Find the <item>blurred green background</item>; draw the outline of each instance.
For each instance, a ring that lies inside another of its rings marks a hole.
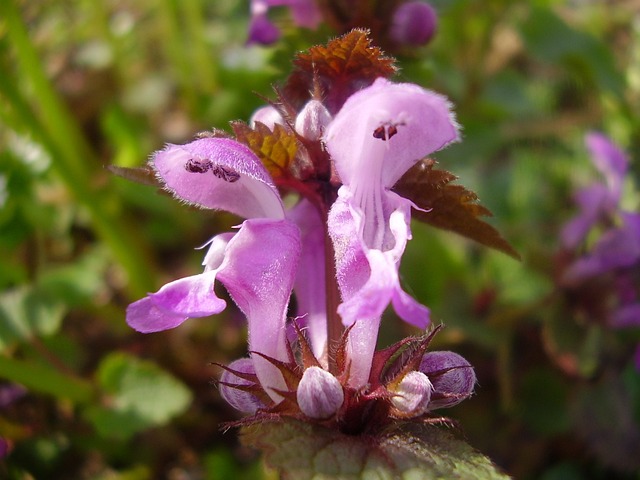
[[[105,166],[137,167],[166,142],[181,143],[212,127],[227,129],[228,121],[247,118],[287,75],[293,53],[336,35],[325,26],[316,32],[291,28],[286,11],[273,12],[286,34],[274,47],[245,46],[249,1],[163,0],[1,0],[0,5],[0,435],[9,451],[0,462],[1,479],[256,479],[276,477],[265,471],[257,454],[240,445],[235,431],[221,432],[220,423],[238,418],[212,385],[220,370],[210,362],[225,363],[244,355],[246,344],[243,318],[231,308],[217,318],[187,322],[177,330],[146,336],[132,331],[124,322],[125,306],[170,280],[199,272],[202,252],[193,249],[239,221],[230,215],[187,208],[151,187],[114,177]],[[412,81],[450,97],[463,127],[463,141],[436,155],[442,167],[455,173],[496,215],[491,221],[524,257],[521,263],[450,234],[416,224],[401,270],[406,288],[432,309],[434,321],[446,324],[433,348],[457,350],[475,365],[479,383],[475,397],[446,413],[459,420],[469,442],[517,479],[640,478],[640,374],[630,363],[629,346],[640,340],[638,329],[615,332],[571,317],[554,282],[554,257],[562,224],[575,213],[572,191],[598,178],[582,141],[586,131],[603,130],[629,153],[632,165],[623,200],[628,210],[637,210],[640,141],[640,4],[636,1],[507,1],[433,0],[440,17],[439,30],[432,44],[399,57],[399,81]],[[382,346],[414,332],[390,316],[383,328]]]

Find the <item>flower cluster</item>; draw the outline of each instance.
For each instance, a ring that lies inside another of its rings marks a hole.
[[[597,133],[586,135],[586,144],[591,154],[592,161],[603,177],[603,181],[579,190],[575,196],[580,212],[564,226],[561,237],[564,253],[569,259],[560,276],[560,285],[569,291],[580,314],[592,319],[602,319],[612,328],[640,327],[640,213],[624,210],[621,205],[623,183],[630,164],[625,154],[604,135]],[[640,347],[636,354],[636,365],[640,369]],[[591,294],[596,289],[597,295]]]
[[[375,351],[382,314],[390,304],[400,318],[424,331],[429,322],[429,310],[406,293],[399,283],[398,268],[410,234],[411,209],[417,205],[391,189],[404,174],[426,156],[459,139],[459,129],[445,97],[410,83],[395,83],[381,77],[364,85],[350,86],[354,92],[341,104],[314,95],[297,110],[282,97],[280,103],[261,108],[235,139],[216,131],[185,145],[168,145],[153,155],[149,164],[166,190],[184,202],[204,208],[225,210],[245,219],[236,231],[217,235],[208,241],[203,273],[174,281],[128,307],[127,323],[139,332],[154,332],[176,327],[187,319],[220,313],[227,305],[213,290],[218,280],[248,320],[250,356],[226,366],[220,382],[222,396],[234,407],[257,418],[266,415],[286,415],[333,424],[343,431],[355,432],[379,427],[389,420],[427,416],[435,409],[452,406],[471,395],[475,382],[473,367],[455,352],[426,352],[435,330],[425,337],[406,339],[380,352]],[[262,134],[289,152],[273,164],[258,157],[265,149],[248,147]],[[291,293],[296,296],[296,319],[286,318]],[[293,207],[286,207],[281,195],[283,191],[297,195]]]
[[[437,27],[437,14],[431,5],[424,1],[414,0],[409,1],[351,2],[338,1],[318,2],[314,0],[251,0],[251,18],[248,35],[248,43],[256,43],[266,45],[275,43],[280,37],[281,33],[279,29],[268,17],[268,12],[271,7],[285,6],[289,8],[294,24],[299,27],[316,29],[323,20],[339,32],[345,32],[355,27],[366,27],[371,29],[375,37],[392,47],[415,47],[425,45],[432,39]]]

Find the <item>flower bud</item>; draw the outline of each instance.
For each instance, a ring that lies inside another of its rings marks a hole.
[[[335,376],[320,367],[313,366],[306,369],[299,383],[297,391],[297,402],[300,409],[306,416],[316,419],[327,419],[336,413],[342,405],[344,398],[344,394],[342,386]]]
[[[420,1],[410,1],[401,5],[394,13],[389,33],[390,38],[398,44],[408,46],[421,46],[427,44],[433,36],[437,27],[437,15],[434,9],[427,3]]]
[[[270,45],[276,42],[280,37],[281,33],[279,29],[267,18],[266,14],[258,14],[253,17],[249,26],[249,28],[247,44],[255,44]]]
[[[429,407],[430,410],[454,406],[470,396],[473,391],[476,380],[474,369],[464,358],[456,353],[448,351],[435,351],[426,353],[423,357],[420,366],[420,370],[428,376],[432,383],[434,390]]]
[[[325,106],[318,100],[312,99],[305,105],[296,118],[295,125],[295,129],[298,134],[310,140],[315,141],[321,138],[325,128],[331,122],[331,115]]]
[[[246,379],[241,378],[226,369],[220,377],[220,381],[230,385],[219,384],[220,395],[233,407],[240,411],[252,414],[256,412],[258,408],[264,407],[264,404],[254,395],[244,390],[233,387],[229,385],[246,386],[255,386],[256,384]],[[252,359],[247,358],[242,358],[231,363],[228,368],[237,372],[251,374],[255,375],[255,370]]]
[[[413,371],[406,374],[393,391],[394,395],[391,400],[393,406],[402,413],[411,416],[416,416],[420,415],[426,411],[429,405],[433,388],[432,384],[428,377],[423,372]]]
[[[285,124],[281,114],[276,108],[271,105],[267,105],[256,109],[250,118],[249,124],[252,128],[255,127],[255,123],[258,122],[262,123],[268,127],[273,130],[275,124]]]

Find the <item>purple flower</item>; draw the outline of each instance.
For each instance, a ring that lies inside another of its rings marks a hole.
[[[27,389],[21,385],[17,384],[8,383],[0,385],[0,409],[5,409],[28,393]],[[12,440],[0,436],[0,461],[9,454],[12,449]]]
[[[245,413],[254,414],[259,408],[263,408],[266,405],[255,395],[248,390],[258,388],[256,382],[242,376],[253,377],[257,375],[251,358],[241,358],[231,363],[223,373],[220,378],[220,391],[221,395],[231,406],[240,411]]]
[[[222,138],[204,138],[185,145],[170,145],[152,156],[151,165],[166,188],[181,200],[205,208],[222,209],[246,218],[237,232],[221,234],[211,239],[203,264],[205,268],[203,273],[170,282],[158,291],[130,305],[127,311],[127,322],[136,330],[146,333],[174,328],[190,317],[203,317],[219,313],[226,307],[226,302],[215,295],[214,282],[220,281],[248,320],[250,350],[283,361],[289,360],[285,334],[286,311],[294,280],[301,248],[299,228],[285,217],[285,211],[279,194],[266,170],[250,149],[235,141]],[[256,374],[273,398],[280,398],[271,388],[284,388],[281,373],[262,357],[256,356],[254,363]]]
[[[390,38],[399,45],[408,46],[421,46],[426,44],[431,40],[435,33],[437,28],[438,18],[434,8],[426,2],[418,1],[410,1],[403,4],[394,12],[392,21],[389,32]]]
[[[427,352],[423,357],[420,366],[420,371],[430,378],[433,386],[433,392],[429,405],[430,409],[448,408],[456,405],[471,395],[474,389],[476,381],[476,376],[473,368],[466,359],[454,352],[446,351]]]
[[[319,212],[310,202],[304,200],[289,211],[288,218],[296,223],[300,229],[302,242],[302,248],[299,265],[294,287],[298,306],[299,324],[305,328],[313,353],[323,366],[328,366],[327,323],[325,259],[324,250],[325,232]],[[291,337],[296,338],[293,331]]]
[[[638,284],[640,267],[640,214],[623,210],[621,206],[622,187],[629,163],[624,153],[605,136],[598,133],[591,133],[585,137],[593,163],[602,175],[603,181],[579,190],[575,197],[580,209],[579,214],[568,222],[562,232],[562,242],[566,252],[571,256],[571,261],[559,277],[561,286],[570,291],[576,308],[583,311],[596,320],[604,319],[608,325],[617,328],[640,326],[640,288]],[[599,293],[596,298],[590,292],[595,284]]]
[[[580,190],[576,193],[576,202],[580,209],[580,213],[565,226],[561,235],[563,245],[567,248],[573,248],[583,241],[590,229],[604,218],[615,214],[619,207],[623,181],[628,169],[628,160],[623,152],[603,134],[594,132],[586,135],[585,142],[590,152],[594,164],[604,177],[604,183],[598,183]]]
[[[613,295],[613,300],[608,303],[607,308],[610,312],[608,322],[612,327],[621,328],[640,326],[640,295],[637,274],[640,269],[640,214],[621,211],[622,225],[605,231],[589,251],[574,261],[564,272],[561,278],[563,286],[573,288],[579,288],[584,283],[595,278],[608,276],[612,295],[602,290],[601,296],[603,301]]]
[[[170,282],[156,292],[128,306],[127,323],[144,334],[176,327],[188,318],[210,316],[224,311],[227,303],[213,291],[218,280],[248,320],[250,358],[239,359],[225,367],[220,382],[221,393],[230,405],[258,420],[263,415],[289,415],[308,421],[329,422],[349,432],[378,427],[394,419],[419,418],[435,408],[450,406],[469,396],[476,379],[467,361],[449,351],[427,362],[424,353],[433,334],[400,342],[384,351],[375,352],[381,316],[390,304],[404,321],[424,330],[429,322],[429,310],[406,293],[400,285],[398,267],[411,233],[410,226],[412,201],[392,191],[392,187],[417,161],[459,139],[459,129],[446,98],[413,84],[396,84],[381,78],[350,96],[333,117],[319,98],[312,98],[294,114],[292,105],[264,107],[252,116],[252,133],[269,147],[278,142],[296,141],[283,163],[288,169],[271,177],[257,156],[246,146],[230,138],[206,137],[184,145],[169,145],[152,156],[150,163],[164,187],[181,201],[203,208],[222,209],[244,218],[237,231],[220,234],[208,241],[202,273]],[[292,207],[286,209],[277,187],[300,194]],[[288,323],[286,315],[291,293],[295,293],[297,316]],[[391,358],[403,348],[406,354]]]
[[[325,130],[324,140],[343,185],[338,192],[338,198],[331,208],[328,224],[336,255],[337,280],[344,300],[337,310],[346,326],[358,323],[351,331],[353,352],[352,385],[366,384],[381,315],[389,302],[402,319],[423,329],[429,322],[429,311],[409,296],[400,285],[397,269],[407,241],[411,238],[410,223],[412,202],[391,191],[393,186],[409,168],[426,156],[459,139],[459,128],[450,109],[450,104],[444,97],[413,84],[395,84],[380,77],[370,86],[352,95]]]
[[[565,271],[562,279],[565,284],[572,284],[619,269],[631,268],[634,264],[640,265],[640,214],[621,211],[622,223],[620,227],[612,228],[604,232],[588,253],[578,259]]]
[[[280,38],[280,30],[269,20],[267,15],[269,8],[277,6],[289,6],[295,25],[312,29],[317,27],[321,20],[321,14],[314,0],[251,0],[251,18],[247,43],[256,43],[267,45],[274,43]]]

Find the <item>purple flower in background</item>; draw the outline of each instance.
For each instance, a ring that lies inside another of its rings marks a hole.
[[[415,47],[425,45],[432,39],[436,32],[438,20],[437,14],[433,7],[426,2],[418,1],[409,1],[399,6],[394,13],[389,32],[390,38],[399,45],[411,47]]]
[[[283,6],[289,7],[295,24],[298,26],[312,29],[317,27],[321,20],[321,15],[314,0],[251,0],[251,18],[247,43],[256,43],[267,45],[274,43],[279,39],[281,34],[279,29],[268,18],[268,13],[270,7]]]
[[[585,136],[585,142],[590,152],[593,163],[603,176],[604,182],[594,184],[578,191],[575,198],[576,202],[580,208],[580,212],[577,216],[567,223],[562,232],[562,240],[565,247],[572,248],[582,242],[589,231],[599,222],[616,215],[619,208],[622,190],[622,184],[628,169],[628,160],[623,152],[604,135],[600,133],[591,133]]]
[[[426,1],[415,0],[388,2],[384,3],[361,0],[347,2],[335,0],[322,1],[312,0],[250,0],[250,19],[247,44],[271,45],[280,39],[282,30],[269,19],[270,9],[274,7],[287,7],[296,27],[315,29],[323,22],[338,33],[345,33],[355,28],[369,29],[371,35],[382,45],[392,50],[400,50],[410,54],[415,48],[428,44],[435,35],[438,25],[438,16],[436,10]]]
[[[2,384],[0,387],[0,409],[5,409],[22,397],[26,395],[27,389],[21,385],[17,384]],[[12,440],[0,436],[0,461],[9,454],[12,448]]]
[[[580,209],[578,215],[567,223],[562,232],[562,242],[565,250],[571,254],[571,260],[560,276],[560,285],[572,292],[579,309],[586,311],[589,316],[598,319],[604,318],[608,325],[615,328],[640,327],[640,246],[640,214],[623,210],[621,206],[622,187],[629,163],[626,155],[605,136],[599,133],[591,133],[586,136],[586,144],[591,154],[592,160],[604,180],[577,191],[576,201]],[[598,293],[596,298],[589,294],[581,295],[581,291],[590,285],[598,284]]]

